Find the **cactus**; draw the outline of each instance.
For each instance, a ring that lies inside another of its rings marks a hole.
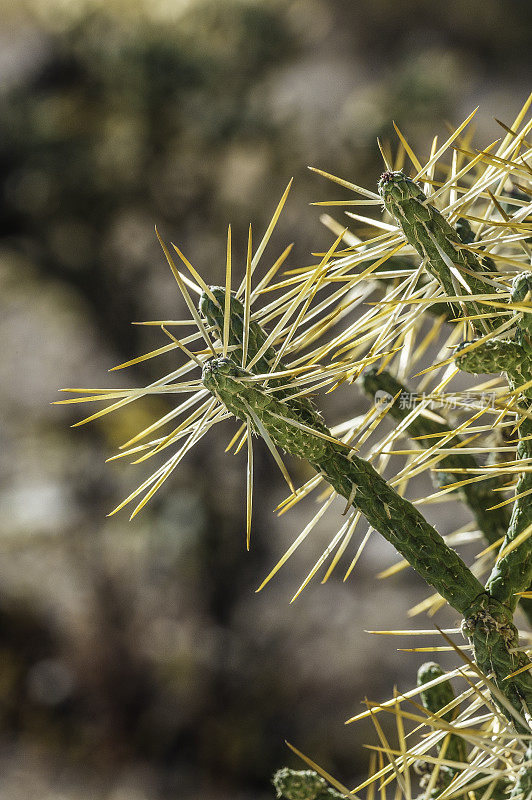
[[[473,252],[462,247],[463,241],[458,231],[450,225],[440,212],[429,203],[426,196],[417,183],[398,170],[398,172],[384,172],[379,182],[378,189],[386,209],[399,223],[407,240],[424,260],[426,268],[439,282],[449,296],[458,295],[464,296],[463,307],[472,315],[479,314],[479,307],[474,300],[467,300],[467,295],[480,295],[492,293],[492,285],[481,277],[487,272],[493,272],[493,263],[486,260],[481,261]],[[482,332],[484,326],[493,328],[493,321],[483,321],[482,325],[474,322],[474,328]]]
[[[177,349],[186,356],[185,364],[145,389],[101,390],[63,402],[113,401],[81,422],[91,421],[146,394],[186,392],[191,397],[124,445],[118,457],[133,455],[142,462],[172,447],[178,450],[114,511],[142,495],[131,516],[137,514],[171,474],[188,450],[219,421],[235,416],[240,426],[233,441],[248,445],[247,542],[250,534],[254,436],[264,440],[292,490],[282,510],[298,502],[320,484],[325,490],[322,514],[336,495],[345,498],[347,520],[304,583],[308,581],[337,546],[328,574],[346,549],[360,513],[462,617],[461,631],[469,642],[475,661],[462,652],[471,701],[465,708],[453,695],[447,675],[434,663],[423,666],[417,678],[425,716],[412,712],[412,719],[433,731],[424,739],[408,748],[403,728],[402,696],[364,711],[374,720],[390,765],[374,770],[363,786],[394,778],[404,795],[410,797],[408,770],[414,761],[435,766],[426,786],[431,797],[470,796],[478,787],[484,798],[529,795],[532,770],[528,738],[531,734],[532,680],[528,650],[521,646],[513,615],[520,596],[527,598],[532,581],[532,283],[526,241],[530,213],[523,201],[501,194],[509,172],[524,178],[520,154],[532,124],[523,122],[527,105],[493,155],[488,148],[459,169],[455,158],[441,186],[431,179],[434,164],[462,131],[469,117],[423,167],[412,153],[417,176],[388,168],[379,181],[378,194],[337,178],[332,179],[380,204],[397,224],[374,222],[381,234],[360,247],[353,237],[347,251],[336,254],[336,246],[348,235],[341,226],[338,238],[317,265],[292,270],[276,284],[272,283],[288,249],[254,288],[251,281],[287,196],[287,189],[254,256],[250,231],[245,275],[238,290],[232,290],[231,235],[228,231],[226,287],[209,286],[175,246],[176,252],[194,280],[181,273],[161,238],[163,250],[198,330],[181,341],[159,322],[171,342],[145,357]],[[407,413],[395,402],[334,428],[325,424],[314,398],[316,389],[353,384],[360,375],[367,392],[385,391],[394,401],[406,390],[398,378],[427,352],[428,344],[439,334],[443,316],[416,347],[423,319],[418,306],[448,308],[447,321],[455,324],[436,361],[421,372],[441,374],[435,393],[441,392],[456,373],[507,375],[507,384],[493,378],[495,426],[512,424],[511,436],[500,450],[512,454],[497,462],[482,459],[477,439],[494,425],[474,423],[488,411],[478,407],[453,430],[443,418],[423,417],[424,403]],[[467,503],[492,551],[503,541],[488,579],[483,584],[479,567],[470,568],[403,492],[409,477],[435,464]],[[398,432],[369,447],[367,459],[355,450],[388,414],[421,448],[392,481],[383,479],[379,461]],[[299,772],[286,768],[275,774],[274,787],[286,800],[323,800],[341,797],[316,770]],[[283,451],[308,462],[317,474],[297,492],[282,460]],[[396,714],[401,749],[393,751],[387,744],[375,715],[392,708]],[[384,297],[360,315],[360,305],[372,276],[383,279]],[[517,479],[512,514],[506,512],[511,498],[500,500],[504,474]],[[390,271],[385,266],[402,250],[416,262],[411,268],[397,261]],[[186,412],[190,414],[167,434],[145,440]],[[252,305],[269,290],[279,290],[272,301],[258,308]],[[313,527],[311,522],[278,564],[282,564]],[[197,309],[187,287],[201,295]],[[199,367],[201,377],[182,380]],[[457,194],[458,180],[463,177],[466,184]],[[510,290],[508,268],[515,276]],[[450,647],[460,650],[443,632]],[[485,704],[488,715],[477,712]],[[435,746],[437,757],[427,754]]]
[[[298,771],[287,768],[282,768],[275,773],[272,780],[278,798],[286,798],[286,800],[339,800],[345,797],[327,784],[326,780],[313,770],[306,770]]]
[[[494,496],[493,489],[500,483],[495,477],[480,483],[471,483],[460,487],[460,492],[471,510],[488,544],[496,542],[507,530],[510,516],[506,507],[490,511],[488,509]],[[412,393],[387,371],[381,371],[377,368],[371,368],[363,372],[362,381],[364,391],[371,396],[375,396],[379,392],[385,392],[391,399],[399,394],[399,401],[391,405],[389,413],[397,421],[405,420],[409,411],[401,402],[401,398],[412,398]],[[460,480],[462,474],[452,470],[473,469],[478,468],[478,461],[473,455],[460,452],[460,447],[463,443],[463,437],[455,436],[447,443],[453,451],[440,462],[440,466],[446,470],[436,482],[443,485]],[[420,415],[409,422],[407,429],[408,435],[420,442],[422,446],[429,446],[437,435],[444,436],[451,426],[448,422],[443,423]]]
[[[446,722],[452,722],[458,715],[460,707],[456,706],[443,714],[439,714],[446,706],[453,703],[455,696],[450,681],[446,680],[421,692],[422,704],[429,713],[440,715]],[[418,669],[417,678],[418,686],[422,687],[436,678],[445,676],[445,671],[436,662],[427,662]],[[466,761],[465,743],[462,738],[454,734],[450,734],[448,744],[446,748],[446,755],[450,760],[461,761]]]
[[[506,535],[510,525],[510,516],[507,505],[490,509],[494,496],[493,491],[501,484],[496,476],[479,483],[468,483],[458,488],[465,502],[471,510],[482,533],[488,544],[498,543],[501,537]],[[376,368],[371,368],[364,372],[362,379],[364,390],[373,397],[379,392],[385,392],[391,399],[395,396],[412,398],[412,394],[391,375],[385,371],[380,371]],[[451,439],[449,444],[456,449],[439,463],[450,472],[441,474],[438,483],[451,483],[455,480],[459,481],[463,473],[457,472],[453,473],[453,469],[462,470],[478,470],[478,462],[472,454],[460,453],[461,437],[457,436]],[[429,446],[431,438],[438,434],[443,436],[450,427],[448,423],[443,423],[419,416],[408,423],[407,431],[410,436]],[[390,407],[390,415],[398,420],[404,420],[409,412],[398,402]],[[532,599],[524,597],[521,601],[521,605],[529,620],[532,620]],[[474,349],[468,356],[478,352]],[[487,344],[497,340],[488,340]],[[485,371],[480,369],[473,372]]]
[[[453,550],[447,546],[441,537],[414,506],[391,489],[370,463],[358,457],[339,442],[334,442],[329,430],[309,401],[304,413],[281,393],[267,393],[254,383],[248,382],[251,374],[224,357],[208,360],[203,368],[202,383],[235,416],[251,425],[253,432],[273,441],[276,445],[292,455],[307,460],[343,498],[364,513],[369,523],[374,527],[397,548],[425,580],[433,586],[455,608],[464,614],[484,589]]]
[[[460,706],[455,706],[445,713],[440,713],[446,706],[453,703],[455,696],[450,681],[446,680],[421,691],[422,704],[429,714],[437,716],[450,723],[458,716]],[[449,760],[459,762],[467,762],[465,741],[456,734],[449,733],[445,739],[438,746],[438,751]],[[422,688],[425,684],[433,682],[435,678],[445,677],[445,672],[436,662],[426,662],[418,669],[417,678],[418,686]],[[450,784],[458,769],[441,766],[438,776],[438,790]],[[423,771],[423,766],[419,765],[418,770]]]
[[[516,487],[516,500],[507,533],[503,545],[503,555],[496,564],[487,585],[491,594],[514,609],[518,601],[519,593],[529,589],[532,578],[532,543],[528,538],[520,545],[509,550],[509,546],[525,531],[532,528],[532,503],[529,495],[532,491],[532,475],[526,471],[520,474]],[[458,350],[457,363],[462,370],[475,373],[505,372],[513,389],[522,393],[522,402],[528,413],[532,408],[532,347],[531,341],[532,316],[525,313],[517,322],[516,339],[506,340],[496,338],[485,341],[478,347],[461,356]],[[519,424],[517,454],[525,463],[532,458],[532,420],[527,415]],[[517,276],[512,286],[511,301],[516,304],[528,302],[532,299],[532,273],[526,272]]]
[[[417,678],[418,686],[422,689],[421,694],[422,703],[428,713],[451,723],[458,717],[460,708],[455,699],[455,695],[450,681],[445,679],[446,674],[439,664],[432,662],[426,662],[418,669]],[[441,756],[465,767],[467,763],[467,746],[465,740],[457,734],[449,733],[438,746],[438,750]],[[459,767],[442,766],[438,774],[436,787],[432,789],[431,797],[438,797],[441,791],[449,787],[455,777],[461,773]],[[507,795],[510,784],[503,777],[493,788],[492,797],[502,798]],[[429,774],[422,762],[418,767],[418,771],[422,774]],[[442,679],[440,683],[434,685],[435,679]],[[451,706],[448,711],[441,713],[447,706]],[[423,689],[428,683],[428,688]]]

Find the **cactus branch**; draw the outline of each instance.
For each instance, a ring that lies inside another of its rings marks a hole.
[[[477,257],[471,250],[466,248],[459,234],[430,202],[419,186],[402,172],[384,172],[380,180],[378,188],[386,209],[397,220],[408,241],[425,261],[428,270],[439,282],[449,296],[464,295],[463,305],[470,316],[479,314],[479,307],[474,300],[468,300],[467,295],[484,295],[493,293],[493,288],[489,280],[485,280],[482,276],[493,271],[492,263]],[[481,334],[495,327],[489,319],[474,322],[474,328]]]
[[[474,342],[463,342],[456,352],[456,364],[463,371],[474,374],[488,374],[505,372],[509,375],[516,386],[521,386],[532,379],[532,365],[530,357],[519,342],[515,340],[492,338],[473,346]],[[532,387],[525,391],[532,398]]]
[[[464,631],[474,644],[476,661],[485,673],[494,672],[496,683],[516,709],[520,707],[529,721],[531,679],[527,671],[526,686],[520,686],[519,677],[508,679],[511,669],[510,651],[519,645],[511,617],[518,600],[517,592],[528,590],[532,579],[532,473],[522,472],[517,482],[515,504],[503,546],[486,586],[487,593],[477,599],[474,611],[466,616]],[[489,294],[491,283],[485,277],[491,266],[457,244],[459,235],[438,211],[432,207],[418,185],[400,172],[386,172],[379,181],[379,190],[386,208],[398,221],[408,241],[425,260],[427,267],[438,280],[448,295],[465,294]],[[523,303],[529,307],[516,311],[517,336],[512,339],[483,339],[477,347],[465,342],[457,352],[456,363],[461,370],[474,373],[506,372],[513,391],[522,395],[526,413],[519,423],[518,457],[523,460],[532,458],[532,420],[530,416],[532,393],[532,317],[529,310],[532,297],[532,273],[522,273],[515,279],[511,294],[512,308]],[[495,330],[495,323],[486,318],[480,323],[476,320],[471,324],[478,335]],[[469,316],[479,312],[474,301],[464,300],[463,306]]]
[[[507,505],[497,507],[496,495],[493,491],[499,484],[498,479],[493,477],[481,482],[466,484],[458,489],[465,502],[471,510],[480,529],[489,545],[505,537],[510,526],[511,517]],[[398,400],[390,407],[389,414],[401,422],[410,411],[401,404],[401,396],[412,398],[406,388],[387,371],[380,371],[375,368],[370,368],[363,373],[362,384],[367,394],[374,396],[379,390],[393,397],[399,394]],[[449,423],[441,423],[419,415],[408,424],[406,431],[409,435],[416,438],[421,447],[424,443],[424,438],[438,434],[444,435],[449,429]],[[473,469],[478,468],[479,464],[473,455],[459,452],[458,446],[462,440],[457,436],[448,442],[447,447],[457,446],[456,450],[441,460],[440,465],[450,471],[444,474],[443,481],[448,480],[445,475],[453,476],[453,470]],[[532,601],[524,597],[521,601],[521,607],[532,622]],[[524,525],[519,525],[516,519],[514,523],[521,531]],[[457,481],[461,478],[461,474],[455,473]],[[512,533],[506,544],[516,536]],[[508,565],[512,575],[514,566]],[[489,340],[484,344],[489,344],[497,340]],[[473,350],[469,352],[472,356],[478,350]],[[521,480],[525,482],[526,473]],[[507,342],[512,345],[517,343]]]
[[[511,515],[505,506],[488,512],[488,507],[496,503],[493,490],[499,483],[498,479],[493,477],[477,483],[468,483],[458,490],[474,515],[476,522],[489,545],[496,542],[506,533]],[[390,407],[389,414],[398,421],[404,420],[410,410],[409,405],[401,403],[401,396],[410,399],[412,395],[407,388],[403,385],[387,371],[380,371],[375,368],[369,368],[363,373],[362,384],[366,393],[374,397],[379,390],[393,397],[399,395],[398,400]],[[408,424],[406,431],[410,437],[415,438],[420,446],[429,446],[435,434],[445,435],[451,428],[448,422],[443,423],[419,415]],[[473,455],[456,450],[439,461],[439,465],[447,471],[439,482],[443,483],[462,478],[462,474],[453,472],[454,470],[475,469],[480,465]],[[462,441],[461,437],[457,435],[446,443],[447,448],[458,448]]]
[[[521,400],[525,413],[518,425],[517,457],[528,464],[532,457],[532,385],[527,385],[532,379],[531,313],[520,313],[516,316],[517,326],[516,339],[508,340],[491,339],[461,356],[458,350],[456,361],[458,366],[467,372],[484,373],[505,371],[511,387],[515,390],[523,389]],[[532,472],[521,472],[517,481],[514,507],[505,539],[498,558],[487,584],[489,593],[513,610],[518,602],[518,593],[529,589],[532,579]],[[532,295],[532,273],[522,273],[513,282],[511,300],[513,304],[529,303]]]
[[[423,705],[430,714],[441,716],[444,721],[451,722],[458,716],[459,706],[455,707],[440,715],[441,710],[454,701],[454,693],[450,681],[444,681],[421,692],[421,697]],[[445,755],[449,761],[466,762],[466,750],[464,740],[455,734],[449,734]],[[445,674],[444,670],[435,662],[426,662],[418,669],[417,678],[417,685],[421,686]],[[456,771],[448,768],[450,773],[448,777],[452,778]]]
[[[519,476],[516,486],[515,501],[509,527],[498,558],[487,584],[487,588],[490,594],[506,604],[513,610],[516,606],[519,598],[518,593],[529,589],[532,579],[532,472],[522,472]],[[517,449],[518,457],[523,460],[532,460],[532,420],[524,418],[519,429],[520,438]],[[532,403],[527,407],[532,410]]]
[[[523,764],[518,774],[517,780],[510,795],[510,800],[530,800],[532,797],[532,745],[530,743],[525,752]]]
[[[453,722],[459,714],[459,706],[455,705],[442,715],[441,711],[455,700],[454,692],[450,680],[445,680],[420,692],[423,705],[430,714],[437,716],[449,723]],[[446,760],[467,764],[467,752],[466,743],[460,735],[450,732],[437,746],[440,753],[444,750]],[[417,684],[421,687],[437,678],[445,676],[445,671],[436,662],[425,662],[419,669],[417,675]],[[441,790],[448,787],[452,791],[450,785],[453,778],[461,772],[460,768],[442,765],[440,769],[436,788],[432,790],[431,797],[437,798],[440,794]],[[498,781],[492,792],[491,797],[500,799],[506,797],[508,786],[508,781],[503,779]],[[463,796],[468,796],[467,785],[463,789]],[[481,778],[482,774],[478,774],[475,779]]]
[[[253,382],[248,382],[250,374],[226,358],[214,358],[205,363],[203,371],[203,382],[205,387],[223,402],[227,409],[244,422],[250,417],[261,424],[253,423],[255,432],[266,431],[274,444],[294,456],[307,460],[331,485],[336,491],[364,514],[369,523],[394,545],[424,579],[431,585],[455,608],[464,614],[484,589],[454,550],[448,547],[441,536],[412,504],[394,491],[373,467],[370,463],[352,453],[340,442],[333,441],[330,432],[310,402],[302,410],[300,402],[267,393]]]
[[[313,770],[295,770],[285,767],[278,770],[271,779],[276,792],[277,798],[284,798],[288,800],[344,800],[346,797],[327,784],[324,778]]]

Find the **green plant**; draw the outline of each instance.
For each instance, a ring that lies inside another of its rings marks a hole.
[[[532,785],[530,649],[521,644],[513,614],[520,599],[529,616],[532,595],[532,276],[527,238],[531,228],[529,122],[524,122],[532,96],[493,153],[493,145],[475,154],[461,135],[472,114],[439,149],[436,142],[424,167],[398,130],[401,146],[396,162],[407,154],[414,166],[414,179],[383,151],[387,169],[379,181],[379,194],[321,172],[365,199],[345,201],[345,205],[383,206],[389,217],[384,220],[350,214],[358,222],[378,230],[364,240],[327,218],[339,236],[316,266],[291,269],[276,284],[272,280],[284,264],[289,248],[253,287],[255,272],[288,194],[288,187],[265,234],[254,253],[250,227],[245,274],[233,292],[231,228],[227,239],[226,287],[209,286],[174,244],[188,276],[179,271],[167,246],[159,241],[198,330],[179,340],[169,329],[171,321],[157,323],[171,341],[143,358],[178,348],[187,361],[151,386],[133,390],[95,390],[88,395],[60,402],[114,401],[81,422],[89,422],[149,393],[187,393],[191,397],[122,446],[118,457],[134,456],[138,463],[177,446],[177,450],[112,513],[140,497],[131,515],[133,518],[161,487],[191,447],[219,421],[236,416],[239,426],[229,446],[247,444],[247,546],[252,532],[253,436],[262,437],[291,488],[282,512],[320,486],[324,489],[322,507],[261,584],[261,589],[306,537],[338,495],[344,499],[346,520],[294,597],[334,553],[323,580],[327,580],[349,545],[362,513],[371,526],[346,572],[349,575],[373,529],[387,538],[436,593],[424,606],[433,611],[445,601],[463,616],[461,629],[472,651],[474,661],[442,632],[464,664],[448,675],[435,663],[421,668],[416,691],[368,708],[390,764],[374,769],[367,781],[351,793],[325,773],[283,770],[273,779],[278,793],[289,800],[310,800],[354,793],[380,779],[385,785],[395,779],[399,792],[412,797],[410,768],[421,762],[430,775],[422,786],[425,798],[469,796],[478,791],[484,800],[510,792],[515,799],[529,796]],[[488,544],[480,559],[470,568],[405,495],[408,481],[427,468],[440,476],[435,493],[422,503],[461,492]],[[376,402],[363,418],[352,418],[331,429],[323,420],[312,395],[327,386],[329,390],[347,387],[358,380]],[[296,491],[280,451],[306,460],[317,474]],[[475,383],[468,393],[444,391],[457,374],[504,374]],[[396,715],[400,749],[390,747],[376,716],[384,710]],[[404,720],[413,721],[428,734],[414,744],[406,744]],[[407,462],[392,479],[381,476],[392,455],[407,455]],[[380,423],[393,416],[399,423],[379,441],[371,441]],[[192,412],[168,433],[144,441],[186,412]],[[457,675],[466,680],[466,689],[455,697],[449,680]],[[404,377],[420,378],[414,400],[402,383]],[[409,451],[389,450],[401,435],[413,440]],[[423,705],[404,710],[403,703],[419,692]],[[420,309],[445,311],[428,325]],[[380,297],[362,314],[361,305],[374,292]],[[439,410],[452,399],[451,421]],[[423,358],[430,363],[416,376],[411,373]],[[455,150],[448,166],[441,159],[452,145]],[[200,378],[181,380],[198,367]],[[367,441],[370,449],[363,458],[358,452]],[[200,295],[197,309],[188,288]]]

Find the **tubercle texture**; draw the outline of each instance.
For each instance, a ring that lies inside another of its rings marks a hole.
[[[286,798],[286,800],[342,800],[346,796],[341,794],[327,784],[325,779],[312,770],[295,770],[285,767],[277,771],[272,778],[272,782],[278,798]]]
[[[473,294],[493,293],[492,285],[482,279],[482,273],[493,272],[493,263],[490,259],[481,258],[465,247],[465,243],[459,233],[429,201],[420,186],[400,171],[384,173],[379,182],[378,188],[386,209],[398,222],[408,242],[425,261],[426,268],[439,282],[449,296],[464,295],[463,305],[470,315],[479,314],[479,307],[475,302],[467,300],[468,291],[453,273],[452,267],[456,268]],[[495,325],[488,320],[473,322],[475,329],[481,334]],[[484,304],[482,310],[488,309]]]
[[[462,632],[473,644],[476,663],[485,675],[493,674],[493,682],[520,714],[525,724],[515,719],[503,709],[518,731],[522,733],[530,734],[530,710],[532,706],[532,677],[528,670],[509,678],[511,674],[529,664],[529,657],[519,649],[519,634],[513,622],[511,608],[486,592],[478,596],[465,616],[462,625]]]

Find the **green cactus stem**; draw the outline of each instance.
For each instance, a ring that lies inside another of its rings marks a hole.
[[[494,674],[493,680],[499,691],[503,693],[515,709],[520,709],[521,715],[527,724],[514,721],[517,731],[530,734],[530,713],[532,698],[532,677],[529,671],[524,671],[510,678],[511,674],[529,664],[531,660],[522,652],[515,652],[519,647],[519,639],[518,632],[512,620],[512,611],[508,606],[486,592],[478,597],[465,617],[462,626],[462,631],[473,644],[476,662],[485,675]]]
[[[456,364],[463,371],[475,374],[507,373],[513,384],[519,386],[524,384],[532,379],[532,362],[529,355],[521,344],[515,339],[509,340],[493,338],[484,341],[472,349],[468,349],[473,342],[463,342],[456,351]],[[532,386],[524,391],[525,396],[532,397]],[[461,350],[466,350],[462,355]]]
[[[492,490],[500,484],[497,478],[491,478],[481,482],[468,484],[460,488],[459,492],[473,513],[478,526],[489,545],[498,540],[507,532],[510,516],[506,507],[490,511],[486,510],[497,503],[497,496]],[[412,409],[412,393],[387,371],[379,372],[378,368],[369,368],[362,374],[362,385],[367,395],[374,396],[380,391],[392,396],[400,395],[388,412],[395,420],[403,421]],[[410,437],[415,438],[420,447],[429,447],[434,441],[434,435],[443,435],[450,430],[449,422],[442,423],[419,415],[408,424],[406,431]],[[458,449],[439,461],[439,466],[447,470],[437,481],[439,485],[462,479],[464,474],[458,473],[453,474],[453,470],[476,469],[480,465],[472,454],[462,453]],[[446,447],[451,448],[458,447],[462,442],[461,436],[456,436],[447,441]],[[402,396],[409,402],[401,403]]]
[[[229,340],[228,345],[231,349],[231,358],[235,363],[242,364],[243,358],[243,345],[245,321],[245,313],[243,304],[231,293],[229,311],[230,318],[229,325]],[[216,331],[217,335],[221,340],[223,333],[223,312],[225,300],[225,287],[211,286],[210,295],[204,291],[200,298],[199,309],[209,323]],[[248,332],[248,340],[247,361],[253,359],[266,341],[267,336],[261,325],[254,321],[249,321],[247,328]],[[253,366],[252,371],[256,374],[262,374],[269,371],[276,358],[276,350],[269,346]]]
[[[276,445],[292,455],[305,459],[331,484],[336,491],[364,513],[369,523],[390,541],[428,583],[432,585],[451,605],[462,613],[466,612],[483,588],[454,550],[448,547],[440,535],[411,503],[396,493],[369,463],[355,455],[339,442],[331,441],[331,433],[309,400],[303,414],[289,399],[279,399],[276,393],[267,393],[248,380],[251,375],[227,358],[214,358],[205,363],[202,379],[206,388],[223,402],[228,409],[241,420],[249,421],[256,433],[268,436]]]
[[[433,302],[427,309],[428,313],[437,317],[443,316],[448,321],[460,316],[462,312],[460,308],[456,304],[443,302]],[[412,268],[412,257],[405,257],[397,256],[387,260],[384,264],[380,265],[379,272],[383,273],[407,267]],[[468,221],[464,218],[459,218],[456,222],[456,232],[463,244],[469,244],[475,241],[475,236]],[[496,272],[496,266],[494,261],[488,257],[482,257],[481,262],[486,271]],[[388,278],[381,274],[378,281],[385,283],[390,283],[392,279]],[[358,266],[362,270],[372,262],[363,262]],[[430,278],[430,274],[422,277],[421,283],[427,282]]]
[[[445,681],[421,692],[421,697],[423,705],[429,713],[440,716],[445,721],[450,723],[459,715],[459,707],[455,706],[443,715],[437,713],[443,708],[454,701],[455,697],[450,681]],[[467,752],[465,740],[457,734],[451,733],[445,746],[444,758],[450,760],[467,764]],[[419,669],[417,675],[417,685],[421,687],[434,679],[445,675],[444,670],[436,662],[425,662]],[[444,765],[440,767],[436,788],[432,790],[431,797],[436,798],[440,795],[442,789],[448,786],[456,775],[460,773],[460,769]],[[499,780],[493,790],[490,797],[500,799],[507,795],[508,784],[507,780]],[[441,752],[446,740],[442,740],[438,747],[438,751]],[[467,796],[467,785],[466,787],[462,796]],[[428,774],[433,770],[431,765]],[[475,779],[482,778],[479,774]]]
[[[532,534],[509,552],[505,552],[509,545],[522,533],[532,528],[532,494],[526,494],[532,490],[532,472],[522,472],[519,476],[516,486],[516,498],[508,530],[502,548],[503,555],[498,558],[487,584],[489,592],[512,609],[516,607],[519,598],[518,593],[529,589],[532,581]],[[520,437],[517,449],[518,459],[532,459],[532,420],[526,417],[521,423],[519,430]],[[528,410],[532,412],[532,403],[528,403]]]
[[[450,681],[444,681],[421,692],[421,699],[424,707],[430,714],[439,716],[445,721],[450,723],[458,716],[459,706],[454,707],[442,715],[438,713],[455,699],[454,693]],[[449,734],[437,747],[440,752],[445,743],[444,757],[448,760],[465,763],[467,759],[466,747],[463,739],[455,734]],[[436,678],[444,676],[444,671],[436,662],[426,662],[418,669],[417,678],[417,685],[421,687]],[[459,770],[446,766],[442,766],[439,773],[438,790],[448,785]]]
[[[487,584],[489,593],[513,610],[519,600],[517,593],[529,589],[532,579],[532,535],[509,552],[505,552],[516,538],[532,526],[532,494],[526,494],[532,491],[532,472],[522,472],[519,476],[516,486],[516,499],[506,536],[502,548],[503,556],[498,558]],[[532,314],[525,313],[517,317],[517,334],[515,339],[510,340],[490,339],[461,356],[459,349],[456,361],[457,365],[466,372],[483,373],[505,371],[511,386],[517,388],[525,385],[522,397],[522,404],[527,414],[532,413],[532,386],[526,388],[526,382],[532,380]],[[519,423],[517,457],[523,460],[532,459],[532,419],[525,415]],[[532,273],[523,273],[514,280],[511,297],[513,303],[530,302],[532,295]]]
[[[423,705],[429,713],[439,715],[439,711],[456,699],[450,681],[444,681],[421,692],[421,697]],[[450,734],[445,757],[449,760],[461,762],[466,762],[466,750],[464,740],[458,735]],[[417,678],[417,683],[420,687],[436,678],[441,677],[446,673],[436,662],[426,662],[418,669]],[[452,722],[459,714],[459,705],[443,714],[441,718],[447,722]]]
[[[517,780],[509,796],[510,800],[531,800],[532,796],[532,744],[529,744],[525,752],[523,765],[519,771]]]
[[[483,273],[493,272],[492,262],[480,258],[470,250],[460,246],[465,243],[458,232],[429,201],[419,186],[402,172],[384,172],[379,182],[378,190],[388,212],[396,219],[409,243],[425,261],[427,270],[437,279],[449,296],[464,295],[463,305],[468,314],[472,316],[478,314],[480,310],[479,305],[466,299],[468,294],[493,294],[493,286],[482,277]],[[486,319],[481,321],[474,321],[473,326],[480,334],[494,328],[495,324]],[[486,311],[487,306],[483,305],[482,310]],[[461,231],[464,236],[463,225]]]
[[[285,767],[280,769],[273,775],[272,782],[278,798],[286,798],[286,800],[345,800],[345,795],[339,793],[335,789],[328,785],[325,779],[312,770],[306,770],[298,771]]]

